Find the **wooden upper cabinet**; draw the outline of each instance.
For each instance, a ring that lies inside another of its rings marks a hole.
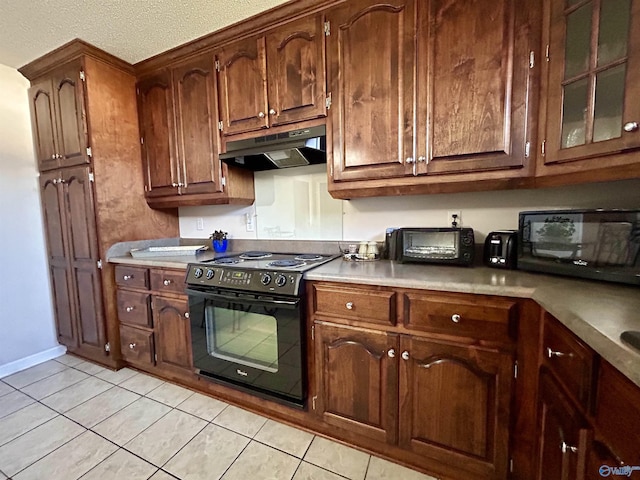
[[[268,111],[265,37],[258,37],[239,41],[231,44],[219,51],[216,56],[219,73],[220,118],[223,123],[223,135],[230,135],[269,127]]]
[[[145,192],[147,197],[161,196],[177,194],[179,179],[175,143],[174,112],[170,72],[163,71],[137,84],[139,118],[143,163],[146,177]]]
[[[400,404],[399,446],[446,464],[454,459],[468,474],[459,478],[508,478],[510,408],[513,379],[513,358],[509,353],[433,341],[412,336],[401,338],[400,371]]]
[[[410,175],[413,171],[414,144],[414,82],[416,21],[414,0],[396,0],[384,2],[368,0],[356,0],[328,12],[327,19],[330,23],[331,33],[327,38],[328,82],[332,98],[330,114],[334,180],[352,180]]]
[[[223,135],[232,135],[288,123],[293,123],[324,116],[326,112],[324,23],[322,14],[318,14],[285,24],[261,36],[235,42],[221,49],[216,56],[219,73],[219,108]]]
[[[280,26],[266,36],[269,114],[269,121],[272,126],[311,119],[326,115],[325,33],[323,15],[314,15]]]
[[[221,178],[221,166],[218,158],[219,150],[219,138],[217,124],[216,78],[213,58],[209,54],[172,69],[176,117],[177,147],[179,162],[180,182],[180,192],[192,194],[197,193],[210,193],[222,191]]]
[[[527,4],[514,0],[498,0],[490,2],[482,0],[453,1],[447,0],[431,0],[418,3],[419,19],[417,65],[418,112],[416,173],[436,174],[479,171],[521,167],[525,164],[525,145],[527,141],[527,106],[529,86],[529,57]]]
[[[44,171],[62,167],[77,165],[90,162],[90,158],[87,153],[88,141],[88,134],[85,109],[84,88],[84,73],[81,61],[75,61],[56,71],[45,79],[34,83],[29,90],[32,128],[36,153],[39,169]]]
[[[581,160],[582,167],[600,168],[606,165],[600,157],[640,148],[640,84],[635,80],[640,68],[640,2],[633,0],[622,0],[615,2],[593,0],[549,1],[548,75],[543,87],[543,96],[546,100],[546,109],[541,109],[541,117],[546,121],[544,165]]]

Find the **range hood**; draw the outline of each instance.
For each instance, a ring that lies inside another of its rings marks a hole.
[[[227,152],[220,155],[220,159],[230,165],[256,171],[302,166],[321,163],[326,163],[326,128],[323,124],[313,127],[295,130],[283,133],[269,135],[234,141],[230,141],[226,143]]]

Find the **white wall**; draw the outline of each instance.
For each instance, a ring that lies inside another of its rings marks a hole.
[[[40,361],[49,353],[49,358],[59,351],[56,338],[46,257],[38,184],[38,176],[33,149],[27,91],[30,83],[14,69],[0,65],[0,90],[2,94],[0,105],[0,312],[0,377],[25,366],[24,360],[29,357],[33,363]]]
[[[341,223],[342,235],[333,240],[383,240],[386,227],[440,227],[449,225],[448,212],[460,211],[463,226],[472,227],[476,233],[476,242],[483,242],[485,237],[490,231],[500,229],[516,229],[518,225],[518,212],[529,210],[565,208],[640,208],[640,179],[533,190],[519,190],[410,196],[364,198],[342,202],[342,219],[334,217],[334,222]],[[190,207],[180,209],[180,235],[185,238],[205,238],[214,230],[222,229],[229,232],[232,238],[252,239],[259,238],[261,218],[259,211],[264,199],[260,198],[261,190],[256,189],[256,207],[218,206]],[[256,215],[256,232],[247,232],[245,226],[245,214]],[[280,202],[283,217],[290,216],[295,212],[293,203]],[[198,218],[203,218],[204,229],[198,231],[196,227]],[[269,172],[260,172],[255,175],[269,175]]]

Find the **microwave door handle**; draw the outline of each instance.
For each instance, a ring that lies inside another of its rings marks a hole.
[[[238,303],[242,303],[254,305],[262,305],[266,306],[273,305],[278,305],[296,307],[300,300],[267,300],[255,299],[244,297],[240,297],[206,292],[190,288],[184,290],[189,295],[199,296],[214,300],[223,300]]]

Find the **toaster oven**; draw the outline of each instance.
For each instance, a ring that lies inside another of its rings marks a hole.
[[[408,228],[388,229],[387,234],[388,258],[403,263],[407,262],[445,264],[469,266],[473,263],[475,246],[473,229],[469,228]]]

